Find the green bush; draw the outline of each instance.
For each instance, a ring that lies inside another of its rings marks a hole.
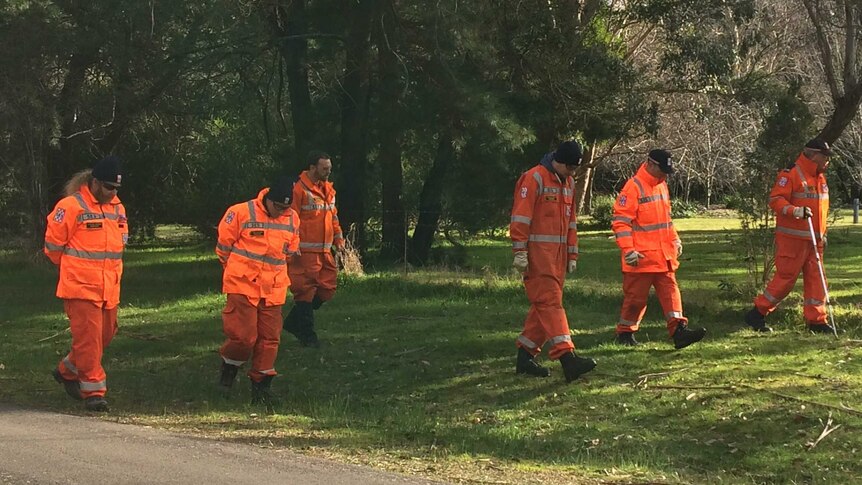
[[[681,219],[693,217],[705,211],[702,207],[694,203],[691,203],[680,200],[672,200],[671,215],[673,219]]]
[[[597,228],[604,229],[609,229],[613,218],[613,208],[615,201],[615,197],[611,195],[602,195],[593,198],[591,215],[593,221],[593,225]]]

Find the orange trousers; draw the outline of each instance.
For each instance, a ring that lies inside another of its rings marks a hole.
[[[776,234],[775,241],[776,246],[775,267],[775,274],[762,293],[755,298],[754,303],[760,313],[765,316],[774,311],[777,306],[792,290],[801,271],[803,275],[803,296],[804,300],[803,313],[805,321],[810,324],[825,324],[827,320],[827,314],[825,304],[825,292],[820,278],[817,260],[810,240],[797,239],[780,234]],[[819,242],[818,249],[822,261],[823,255],[823,245]]]
[[[106,375],[101,363],[104,350],[109,345],[117,331],[117,307],[105,308],[106,302],[101,302],[78,299],[63,299],[64,309],[69,320],[72,339],[71,351],[58,363],[58,369],[63,377],[68,380],[77,380],[80,384],[81,395],[85,398],[96,396],[104,396],[107,390]]]
[[[558,251],[530,251],[529,256],[529,265],[523,279],[527,296],[531,305],[525,320],[523,330],[515,342],[517,346],[525,349],[534,356],[540,353],[544,343],[550,342],[549,358],[555,360],[574,349],[566,314],[562,304],[564,278],[566,266],[565,245]]]
[[[686,324],[688,319],[683,316],[681,294],[673,271],[645,273],[623,273],[623,287],[624,297],[619,321],[616,327],[616,334],[639,331],[639,325],[646,311],[650,288],[655,287],[656,294],[665,314],[668,332],[672,336],[679,324]]]
[[[315,297],[324,302],[331,300],[335,293],[337,281],[337,268],[333,254],[328,251],[325,252],[304,252],[298,257],[294,257],[289,264],[290,289],[295,301],[306,302],[311,302]]]
[[[262,298],[257,306],[252,305],[246,296],[239,294],[228,294],[226,305],[222,313],[223,329],[226,339],[220,349],[220,355],[227,364],[241,366],[253,356],[248,375],[251,380],[259,382],[266,376],[277,376],[274,366],[278,351],[282,326],[282,305],[268,306]]]

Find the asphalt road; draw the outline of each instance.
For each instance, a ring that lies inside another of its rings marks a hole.
[[[249,445],[189,437],[156,429],[108,422],[93,418],[66,415],[0,406],[0,484],[142,484],[146,483],[173,484],[239,485],[290,484],[315,485],[361,484],[400,485],[428,485],[436,482],[377,471],[369,468],[308,457],[285,450],[262,449]]]

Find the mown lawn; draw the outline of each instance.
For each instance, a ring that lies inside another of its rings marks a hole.
[[[127,252],[119,333],[106,355],[112,420],[156,426],[276,448],[285,447],[359,463],[465,483],[862,483],[862,225],[833,227],[826,261],[841,338],[805,334],[801,319],[801,282],[772,319],[775,334],[758,335],[744,329],[740,315],[751,306],[751,295],[741,293],[747,276],[734,242],[737,224],[734,219],[690,219],[677,221],[686,247],[679,276],[687,317],[710,331],[704,343],[678,352],[669,344],[657,300],[653,300],[638,338],[646,344],[632,350],[611,345],[621,297],[618,253],[608,231],[582,233],[579,273],[567,283],[565,303],[579,352],[596,358],[600,366],[582,382],[566,386],[556,365],[550,379],[531,379],[514,375],[514,343],[528,305],[517,276],[509,269],[510,255],[506,240],[482,241],[468,248],[465,267],[383,272],[343,279],[335,300],[318,312],[319,332],[326,345],[318,350],[300,348],[292,337],[283,340],[274,387],[284,398],[273,414],[247,404],[251,392],[243,381],[228,400],[215,391],[221,330],[220,270],[209,244],[165,244],[133,248]],[[73,414],[84,413],[52,380],[48,372],[69,346],[61,303],[54,298],[55,269],[9,251],[0,257],[0,401]],[[830,418],[835,431],[817,442]]]

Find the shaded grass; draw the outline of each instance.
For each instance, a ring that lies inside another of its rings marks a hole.
[[[610,345],[621,298],[618,252],[607,231],[584,232],[578,274],[567,283],[565,301],[578,350],[599,360],[596,372],[575,385],[564,385],[556,365],[550,379],[529,379],[513,375],[514,342],[528,305],[518,278],[508,267],[511,258],[506,240],[484,240],[469,248],[466,266],[342,279],[337,297],[317,313],[319,331],[326,344],[321,350],[301,349],[291,337],[284,340],[277,365],[281,374],[273,385],[285,398],[272,415],[247,404],[251,393],[243,381],[228,400],[215,391],[221,330],[220,269],[208,244],[149,246],[128,251],[119,334],[105,356],[115,420],[156,425],[267,446],[296,448],[387,468],[456,480],[486,480],[519,483],[610,482],[727,483],[853,483],[862,480],[857,461],[862,450],[861,417],[840,408],[862,408],[860,337],[862,326],[862,228],[844,226],[832,230],[827,262],[842,339],[803,334],[800,285],[774,317],[776,334],[758,336],[741,328],[741,313],[750,307],[751,295],[718,289],[722,279],[741,287],[747,275],[732,248],[734,220],[687,219],[678,222],[686,247],[679,275],[687,317],[710,330],[706,342],[678,352],[669,344],[657,300],[652,299],[639,338],[646,344],[633,350]],[[79,412],[47,373],[67,350],[69,339],[59,301],[53,298],[55,270],[11,253],[0,254],[0,364],[0,400],[64,412]],[[808,452],[806,444],[816,441],[830,412],[840,428]]]

